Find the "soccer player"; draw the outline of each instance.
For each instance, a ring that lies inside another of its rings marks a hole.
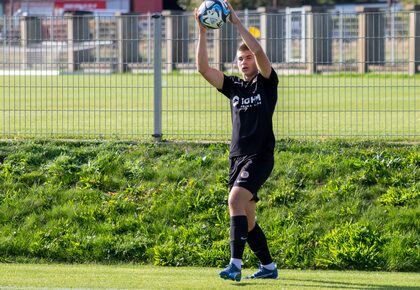
[[[270,278],[275,280],[278,276],[278,272],[270,254],[265,234],[256,222],[256,204],[259,200],[257,192],[270,175],[274,164],[274,155],[275,139],[272,127],[272,118],[277,100],[277,94],[278,78],[267,56],[259,43],[241,22],[230,3],[226,1],[230,10],[229,22],[235,26],[241,37],[243,42],[239,47],[236,54],[238,68],[243,77],[228,76],[209,65],[206,43],[206,29],[199,23],[197,8],[194,12],[199,29],[199,36],[196,54],[196,63],[199,73],[213,86],[230,100],[232,127],[232,133],[229,158],[230,163],[229,176],[229,192],[228,203],[230,218],[230,237],[231,259],[229,265],[220,272],[220,278],[241,281],[242,258],[246,242],[261,262],[260,268],[257,272],[245,278]]]

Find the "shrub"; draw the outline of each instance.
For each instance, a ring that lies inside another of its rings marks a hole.
[[[414,232],[402,233],[396,230],[393,234],[387,237],[388,241],[384,247],[383,254],[384,260],[386,260],[386,269],[393,271],[418,271],[420,268],[420,236],[418,232]]]
[[[402,206],[415,205],[419,203],[420,197],[420,189],[416,189],[415,187],[411,187],[407,188],[401,187],[396,188],[391,186],[386,193],[379,197],[378,201],[383,205],[394,206]]]
[[[318,266],[325,267],[343,269],[356,269],[360,270],[373,269],[379,269],[383,267],[380,256],[384,242],[379,232],[371,229],[368,225],[354,224],[347,222],[346,223],[333,229],[321,239],[319,244],[320,250],[317,260],[319,261]]]

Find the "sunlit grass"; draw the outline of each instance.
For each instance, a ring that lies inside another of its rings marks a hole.
[[[153,76],[149,74],[130,74],[90,75],[77,74],[53,76],[0,76],[0,136],[21,136],[25,137],[42,136],[96,138],[149,138],[154,132],[154,101]],[[419,86],[420,76],[409,77],[397,74],[337,74],[333,75],[280,75],[279,97],[274,119],[275,135],[286,137],[312,136],[317,137],[340,136],[369,136],[374,137],[405,136],[409,138],[419,135],[420,113]],[[228,139],[230,135],[230,111],[228,101],[197,74],[172,73],[163,75],[162,100],[162,128],[165,138],[202,139]]]
[[[221,280],[217,274],[220,269],[212,268],[184,268],[160,267],[133,265],[86,265],[0,264],[0,288],[17,289],[39,288],[48,289],[56,288],[101,289],[213,289],[238,289],[238,285],[242,289],[323,289],[416,289],[420,283],[420,273],[362,272],[348,271],[310,271],[284,270],[280,272],[280,278],[276,280],[243,280],[239,282]],[[243,275],[250,275],[254,269],[247,269],[243,271]]]

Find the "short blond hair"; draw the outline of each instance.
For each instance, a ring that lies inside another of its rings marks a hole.
[[[250,50],[248,46],[247,47],[246,43],[241,43],[238,48],[237,51],[246,51]]]

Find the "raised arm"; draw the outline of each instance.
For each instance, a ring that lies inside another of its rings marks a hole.
[[[259,71],[264,78],[269,78],[271,71],[271,63],[259,42],[255,38],[247,29],[242,23],[231,5],[227,0],[225,1],[229,7],[230,11],[231,11],[229,19],[232,24],[235,25],[243,41],[255,56],[257,66]]]
[[[195,9],[195,16],[196,22],[199,28],[199,35],[197,48],[196,53],[196,64],[198,72],[207,80],[210,84],[218,89],[222,89],[223,87],[224,76],[222,72],[214,68],[210,67],[208,59],[206,29],[199,23],[197,9]]]

